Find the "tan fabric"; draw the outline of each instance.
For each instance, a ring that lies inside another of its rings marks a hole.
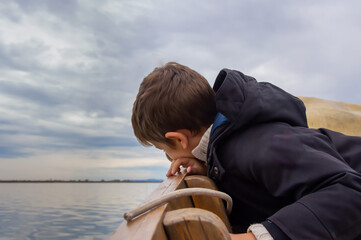
[[[361,136],[361,105],[357,104],[353,104],[334,101],[328,100],[324,100],[315,98],[307,97],[299,97],[305,103],[306,107],[306,112],[307,116],[308,124],[310,128],[326,128],[343,133],[349,135],[357,136]]]
[[[204,161],[202,162],[207,162],[207,150],[209,142],[209,139],[212,127],[213,127],[213,123],[206,131],[203,135],[198,145],[192,150],[192,154],[199,160]]]

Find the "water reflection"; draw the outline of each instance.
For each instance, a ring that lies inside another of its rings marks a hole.
[[[157,183],[1,183],[0,188],[0,240],[19,239],[60,239],[86,239],[107,239],[123,220],[122,216],[124,212],[136,206],[159,185]]]

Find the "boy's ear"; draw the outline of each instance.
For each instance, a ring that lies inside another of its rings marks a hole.
[[[174,132],[167,132],[165,135],[166,138],[174,140],[180,143],[183,149],[187,149],[189,145],[189,136],[191,136],[191,132],[189,130],[185,129],[181,129]]]

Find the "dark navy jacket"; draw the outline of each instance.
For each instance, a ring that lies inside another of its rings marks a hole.
[[[324,129],[311,129],[307,127],[305,107],[302,101],[271,84],[258,82],[253,78],[236,71],[224,69],[219,73],[214,86],[218,114],[211,133],[208,149],[208,174],[215,182],[219,189],[227,193],[233,198],[234,206],[230,219],[234,232],[244,232],[251,223],[263,223],[275,239],[355,239],[361,235],[361,137],[352,137]]]

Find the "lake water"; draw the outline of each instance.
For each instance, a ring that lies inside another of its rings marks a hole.
[[[25,240],[42,239],[46,240],[57,239],[61,240],[76,239],[88,240],[107,239],[123,220],[122,216],[124,212],[135,207],[143,201],[160,183],[0,183],[0,240]]]

